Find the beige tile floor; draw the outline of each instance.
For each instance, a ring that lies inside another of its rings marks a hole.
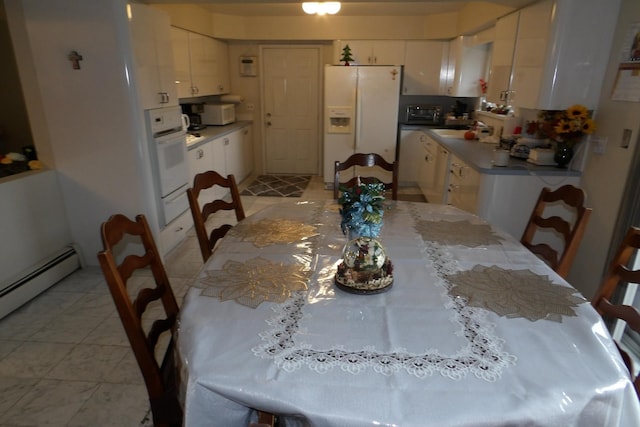
[[[99,267],[88,267],[72,274],[0,321],[0,427],[19,426],[141,426],[148,409],[146,389]],[[202,263],[195,235],[191,229],[186,240],[170,253],[165,264],[176,297],[181,301],[190,281],[197,273]],[[243,196],[243,205],[248,216],[270,204],[281,202],[282,198]],[[303,195],[303,199],[314,200],[332,198],[331,192],[324,189],[321,179],[314,177]],[[399,199],[407,200],[423,200],[416,188],[401,188]]]

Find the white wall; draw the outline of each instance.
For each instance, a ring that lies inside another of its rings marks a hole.
[[[630,170],[639,166],[631,164],[632,153],[637,149],[640,126],[640,103],[616,101],[610,100],[616,77],[620,53],[631,24],[640,22],[640,3],[636,0],[622,0],[618,23],[596,117],[597,130],[594,135],[608,139],[606,151],[603,155],[590,153],[584,173],[582,184],[587,193],[587,205],[594,209],[568,280],[588,298],[597,290],[606,267],[606,259],[615,225],[627,176]],[[631,143],[628,149],[620,147],[624,128],[632,129]]]
[[[31,47],[36,94],[44,112],[40,126],[47,131],[51,149],[56,161],[56,169],[69,222],[73,243],[77,244],[86,262],[91,265],[97,265],[96,253],[101,249],[100,224],[113,214],[120,213],[132,217],[139,213],[146,214],[153,229],[158,229],[152,189],[149,154],[146,142],[142,112],[137,105],[132,56],[127,25],[125,0],[6,0],[6,6],[23,11],[24,39],[15,42]],[[73,49],[83,56],[79,70],[73,69],[67,56]]]

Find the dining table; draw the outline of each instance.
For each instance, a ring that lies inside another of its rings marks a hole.
[[[391,284],[372,292],[337,285],[336,276],[350,238],[342,232],[340,207],[335,200],[303,201],[296,199],[273,204],[240,221],[221,240],[190,285],[181,308],[177,343],[183,388],[185,426],[247,426],[260,410],[276,414],[282,426],[639,426],[640,404],[627,370],[602,318],[579,292],[510,235],[475,215],[449,205],[385,200],[382,230],[377,239],[390,265]]]

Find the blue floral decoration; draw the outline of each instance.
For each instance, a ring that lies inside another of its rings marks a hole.
[[[375,238],[379,236],[383,222],[384,207],[383,204],[385,191],[385,187],[383,183],[371,183],[369,184],[359,184],[350,188],[341,188],[342,193],[338,201],[341,206],[340,213],[342,217],[341,226],[342,231],[345,235],[350,231],[360,236]]]

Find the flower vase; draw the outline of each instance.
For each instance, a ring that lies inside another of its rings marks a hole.
[[[556,150],[554,156],[554,160],[558,166],[565,169],[570,162],[572,158],[574,153],[572,147],[565,142],[557,142]]]

